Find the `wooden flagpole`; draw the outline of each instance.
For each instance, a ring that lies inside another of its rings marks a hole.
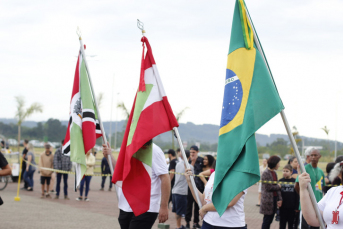
[[[86,59],[83,42],[81,37],[81,33],[78,27],[77,31],[77,35],[79,36],[81,55],[82,54],[85,64],[86,70],[87,68],[88,77],[90,85],[91,90],[93,95],[95,107],[96,109],[100,127],[102,134],[102,138],[105,145],[107,145],[107,140],[106,136],[101,119],[100,114],[97,103],[93,87],[90,73]],[[108,160],[111,172],[113,174],[114,171],[111,158],[109,154],[108,156]]]

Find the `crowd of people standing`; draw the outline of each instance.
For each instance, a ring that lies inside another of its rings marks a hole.
[[[326,169],[327,177],[318,166],[321,156],[319,149],[311,147],[306,150],[305,172],[300,175],[299,164],[296,157],[291,157],[288,163],[280,169],[280,156],[271,156],[268,160],[264,159],[260,167],[261,179],[259,186],[259,196],[257,205],[263,215],[262,229],[269,229],[274,219],[278,221],[280,229],[293,229],[297,228],[306,229],[314,229],[319,228],[318,218],[314,217],[314,210],[309,199],[309,195],[306,187],[309,182],[324,220],[329,228],[339,228],[342,223],[339,219],[340,214],[338,210],[342,202],[338,200],[338,206],[332,207],[331,199],[339,199],[343,194],[342,186],[334,187],[342,183],[343,156],[337,157],[335,162],[327,164]],[[169,161],[165,163],[163,151],[156,145],[150,142],[153,148],[153,174],[152,185],[157,196],[161,204],[159,208],[156,203],[152,202],[148,214],[143,217],[150,218],[146,228],[158,218],[161,222],[167,220],[163,199],[165,199],[167,208],[171,204],[175,216],[177,228],[185,229],[208,228],[246,228],[244,215],[244,199],[248,190],[244,190],[235,197],[228,206],[224,214],[220,217],[212,203],[212,192],[215,173],[216,160],[212,155],[198,156],[199,150],[197,146],[191,146],[189,150],[185,150],[185,158],[179,148],[176,152],[171,149],[167,152]],[[40,173],[40,180],[42,193],[40,198],[51,198],[49,191],[52,186],[56,187],[55,199],[59,199],[62,178],[64,187],[63,186],[64,199],[69,200],[68,193],[68,173],[56,173],[56,186],[51,184],[53,171],[48,169],[69,171],[73,168],[69,157],[63,155],[60,147],[53,155],[50,145],[46,144],[44,151],[36,161],[33,145],[25,139],[24,144],[23,157],[27,163],[23,163],[24,190],[32,191],[34,187],[34,181],[33,177],[36,171]],[[119,221],[122,228],[132,228],[128,225],[138,225],[142,217],[135,217],[124,196],[120,194],[119,204],[120,212]],[[92,176],[86,176],[81,180],[80,195],[77,200],[89,201],[88,194]],[[91,150],[86,154],[87,174],[94,174],[95,158]],[[108,153],[104,147],[104,157],[101,163],[101,173],[105,175],[112,174],[107,160]],[[199,175],[194,177],[196,188],[194,191],[189,178],[194,175]],[[100,191],[104,190],[107,175],[103,176]],[[202,209],[198,207],[196,192],[200,198]],[[278,178],[276,171],[282,169],[282,178]],[[184,161],[188,161],[190,168],[186,168]],[[186,226],[181,224],[182,218],[186,220]],[[167,180],[171,188],[165,188]],[[112,182],[109,182],[109,192],[112,187]],[[116,161],[113,157],[113,167]],[[35,165],[37,160],[39,165]],[[165,194],[167,189],[169,194]],[[202,227],[200,224],[202,218]]]

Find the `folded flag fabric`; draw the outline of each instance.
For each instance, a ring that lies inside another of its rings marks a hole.
[[[224,95],[218,143],[216,171],[214,183],[212,200],[216,209],[221,216],[224,213],[228,205],[235,196],[252,185],[260,180],[258,155],[255,137],[255,132],[269,120],[284,109],[284,107],[280,98],[273,80],[261,55],[254,45],[252,26],[248,20],[245,8],[245,4],[243,0],[236,0],[233,19],[224,90]]]
[[[178,123],[173,113],[162,84],[156,65],[148,39],[144,36],[141,41],[143,42],[143,50],[141,72],[139,86],[129,118],[118,158],[114,172],[112,182],[122,187],[123,193],[135,215],[137,216],[148,211],[150,203],[152,160],[152,149],[140,150],[143,145],[156,136],[160,134],[173,129],[173,127],[178,127]],[[147,51],[144,59],[144,44],[146,45]]]
[[[97,113],[94,103],[95,99],[91,91],[88,73],[86,68],[85,61],[80,50],[77,62],[70,105],[70,115],[68,127],[62,148],[62,153],[65,155],[70,156],[71,161],[76,163],[76,176],[75,185],[78,186],[84,175],[86,170],[86,153],[94,147],[96,142],[96,139],[102,136],[99,123],[97,119]]]

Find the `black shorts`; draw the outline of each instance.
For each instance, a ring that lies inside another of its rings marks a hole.
[[[186,214],[187,206],[187,195],[172,194],[172,202],[173,206],[172,207],[172,212],[176,213],[177,215],[181,216]]]
[[[50,184],[51,177],[49,177],[41,176],[41,184],[44,185],[45,183],[46,180],[47,185],[51,185]]]

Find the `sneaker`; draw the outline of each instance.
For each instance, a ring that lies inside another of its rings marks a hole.
[[[86,198],[83,200],[88,202],[89,200],[90,199]]]
[[[186,227],[182,225],[181,226],[181,227],[177,229],[186,229]]]
[[[82,197],[77,197],[76,200],[78,201],[82,201]]]
[[[71,199],[67,196],[65,196],[64,198],[65,200],[69,200]]]
[[[194,223],[193,225],[193,229],[201,229],[201,227],[198,223]]]
[[[104,188],[101,188],[100,191],[104,191]]]
[[[108,191],[111,191],[112,188],[109,188]]]
[[[50,198],[52,198],[49,193],[48,195],[47,193],[46,198],[52,199]]]
[[[59,199],[59,196],[57,195],[53,198],[55,199]]]
[[[41,197],[39,198],[44,199],[45,198],[45,194],[41,194]]]

